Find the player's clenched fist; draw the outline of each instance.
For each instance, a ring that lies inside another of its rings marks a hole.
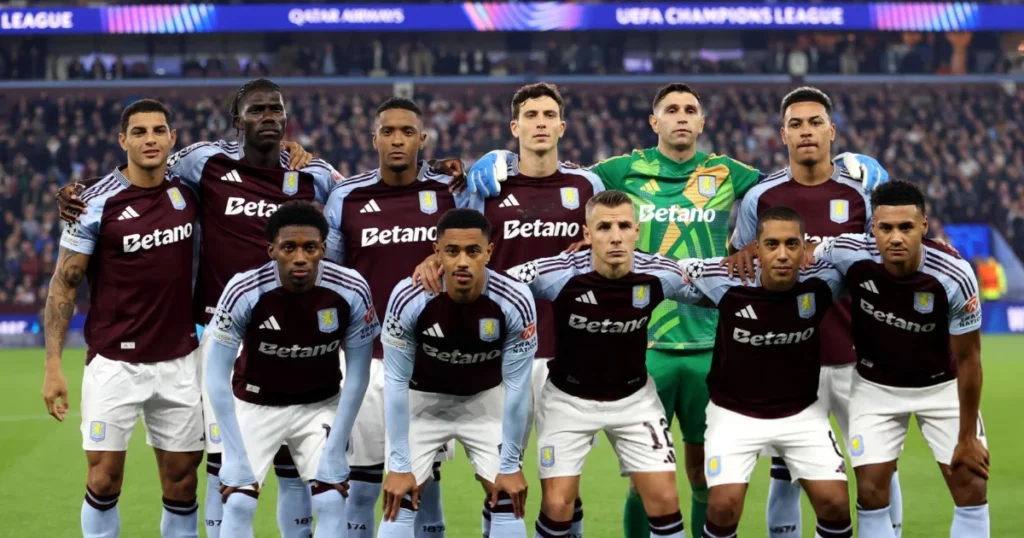
[[[977,437],[971,437],[966,439],[961,439],[956,445],[951,462],[951,468],[955,469],[961,466],[966,466],[969,471],[987,480],[989,477],[989,463],[990,455],[988,451]]]
[[[516,518],[521,519],[525,516],[525,507],[528,485],[521,470],[517,472],[509,474],[499,474],[495,481],[495,486],[492,492],[490,505],[493,511],[498,505],[498,498],[499,492],[503,492],[507,494],[511,497],[514,513]]]
[[[400,509],[402,499],[407,495],[411,495],[412,510],[418,510],[419,506],[419,489],[417,486],[415,476],[411,473],[405,473],[389,472],[386,477],[383,486],[384,497],[383,518],[384,521],[396,521]]]
[[[44,379],[42,391],[42,396],[47,407],[48,413],[59,421],[63,421],[65,416],[69,409],[69,405],[68,384],[65,376],[59,368],[47,368]],[[62,403],[57,403],[59,399]]]

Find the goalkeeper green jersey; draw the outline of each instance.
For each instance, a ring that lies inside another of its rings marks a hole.
[[[655,147],[604,160],[590,169],[600,177],[607,188],[626,192],[636,205],[641,228],[638,247],[645,252],[658,253],[673,259],[693,257],[706,258],[727,255],[727,242],[731,207],[762,177],[758,171],[729,157],[698,152],[689,161],[678,163],[666,157]],[[665,300],[654,312],[650,325],[649,346],[662,349],[697,350],[713,348],[717,322],[717,311]]]

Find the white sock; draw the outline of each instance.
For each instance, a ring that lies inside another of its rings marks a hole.
[[[445,521],[443,511],[440,482],[436,480],[430,480],[423,488],[420,494],[418,510],[415,521],[415,538],[445,538]],[[435,477],[438,472],[435,468]]]
[[[990,526],[989,507],[987,503],[979,506],[965,507],[955,507],[953,520],[950,535],[951,538],[990,538]]]
[[[118,538],[120,531],[120,519],[117,504],[120,493],[108,496],[97,495],[87,488],[87,492],[81,508],[81,525],[83,536],[87,538]]]
[[[315,538],[344,538],[348,536],[346,529],[346,500],[341,493],[332,487],[316,488],[311,500],[316,519]]]
[[[375,529],[375,510],[382,486],[381,482],[369,482],[350,480],[349,496],[346,500],[346,515],[348,538],[373,538]]]
[[[890,518],[893,526],[895,537],[900,538],[902,534],[903,513],[903,509],[901,487],[899,480],[898,471],[894,471],[890,486]]]
[[[258,499],[243,490],[231,494],[223,506],[223,517],[220,534],[224,538],[253,538],[254,534],[253,523]]]
[[[510,512],[492,512],[491,527],[491,538],[527,538],[525,521],[522,519],[517,519],[514,513]]]
[[[190,501],[178,501],[162,498],[163,508],[160,527],[162,538],[198,538],[198,505],[195,498]]]
[[[204,511],[203,516],[207,538],[219,538],[223,515],[223,509],[222,498],[219,490],[220,484],[218,473],[221,465],[221,454],[207,454],[207,481],[206,492],[204,502]]]
[[[859,507],[857,508],[858,520],[858,536],[862,538],[895,538],[890,515],[890,508],[887,506],[883,508],[875,510],[865,510]]]
[[[414,528],[416,512],[407,508],[400,508],[398,515],[395,521],[383,521],[380,523],[377,538],[414,538]]]
[[[780,458],[772,458],[771,477],[767,506],[767,515],[766,519],[769,538],[799,538],[801,534],[801,489],[799,485],[792,482],[790,473],[788,469]]]
[[[282,538],[309,538],[312,532],[313,524],[313,511],[309,484],[296,475],[292,476],[294,469],[282,469],[276,466],[279,489],[277,507],[277,517],[278,525]],[[286,472],[287,476],[281,476],[281,470]]]

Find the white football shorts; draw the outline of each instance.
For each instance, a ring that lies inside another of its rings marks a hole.
[[[850,364],[821,367],[819,377],[818,398],[814,405],[820,407],[826,415],[830,414],[835,417],[840,431],[838,437],[849,445],[849,414],[852,374],[855,369],[855,364]],[[765,448],[761,455],[771,457],[778,457],[777,452],[770,446]]]
[[[258,483],[262,485],[282,444],[287,445],[299,475],[304,481],[314,479],[327,438],[337,410],[340,395],[319,402],[284,406],[266,406],[253,404],[235,398],[236,415],[251,468]]]
[[[902,450],[904,441],[908,431],[911,413],[916,415],[919,428],[938,463],[950,464],[959,434],[959,401],[957,380],[951,380],[931,387],[915,388],[892,387],[870,382],[854,372],[853,377],[851,403],[850,450],[851,460],[854,467],[897,460]],[[979,440],[987,447],[986,432],[979,412],[977,431]]]
[[[147,443],[157,449],[173,452],[201,451],[203,447],[203,431],[200,383],[198,377],[198,351],[193,352],[181,358],[155,363],[132,363],[107,359],[98,355],[86,366],[83,379],[81,404],[83,447],[86,451],[126,451],[140,414],[147,431]]]
[[[385,410],[384,405],[384,387],[385,379],[383,361],[375,359],[371,362],[369,383],[354,424],[347,452],[349,467],[375,467],[383,465],[386,459],[386,431],[384,423]],[[454,442],[449,442],[439,450],[435,458],[437,462],[449,461],[454,458]],[[345,368],[344,357],[342,353],[342,367]],[[344,378],[341,385],[344,386]]]
[[[840,448],[827,416],[819,406],[813,405],[793,416],[774,419],[763,419],[751,417],[728,410],[710,402],[707,408],[707,430],[705,442],[705,475],[709,487],[726,484],[749,483],[759,453],[769,446],[786,461],[793,480],[846,480],[846,468]]]
[[[411,467],[418,484],[423,484],[433,477],[433,464],[440,452],[457,440],[463,447],[477,475],[493,483],[500,471],[500,446],[502,442],[502,426],[504,402],[504,390],[501,385],[468,397],[409,390],[410,418],[409,438]]]
[[[663,406],[658,396],[653,379],[648,376],[646,385],[628,397],[613,401],[593,401],[569,395],[549,382],[543,387],[536,416],[538,445],[539,473],[541,479],[565,476],[580,476],[593,439],[598,432],[604,431],[619,459],[620,472],[624,476],[639,472],[675,472],[676,459],[670,431]]]

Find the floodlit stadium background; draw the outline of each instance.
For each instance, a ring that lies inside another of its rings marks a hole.
[[[249,77],[270,76],[284,87],[291,117],[287,135],[349,176],[377,166],[369,135],[375,105],[394,93],[415,98],[424,110],[430,141],[425,157],[458,156],[470,161],[490,149],[517,147],[508,130],[510,97],[517,86],[539,80],[557,83],[566,97],[567,135],[561,145],[561,159],[585,164],[656,143],[647,123],[650,99],[659,85],[681,80],[700,91],[708,119],[699,149],[726,154],[766,171],[785,166],[785,150],[778,137],[778,103],[787,91],[804,82],[825,89],[836,103],[837,151],[856,151],[877,157],[895,178],[913,180],[927,190],[933,233],[951,242],[977,269],[983,290],[985,383],[983,407],[994,462],[990,491],[993,537],[1015,536],[1024,523],[1018,500],[1024,485],[1024,466],[1012,458],[1024,440],[1015,410],[1022,402],[1018,387],[1024,368],[1020,352],[1024,327],[1024,34],[1024,6],[1017,2],[909,4],[767,2],[763,4],[677,2],[670,4],[583,2],[575,4],[401,2],[280,4],[260,1],[167,6],[151,3],[21,2],[0,9],[0,182],[0,427],[0,505],[7,516],[0,536],[76,536],[84,467],[76,415],[63,425],[47,417],[39,395],[42,376],[41,312],[61,233],[53,201],[57,187],[73,179],[104,174],[123,161],[116,137],[120,109],[140,96],[162,99],[174,107],[179,149],[195,141],[235,137],[227,110],[235,89]],[[952,503],[919,434],[914,432],[900,465],[905,505],[905,538],[947,536]],[[626,487],[607,443],[599,444],[582,479],[588,537],[621,536],[621,509]],[[120,506],[124,537],[156,534],[160,490],[153,462],[140,431],[134,438]],[[445,466],[443,483],[449,538],[479,537],[481,494],[464,456]],[[72,325],[65,362],[76,413],[83,355],[81,331],[87,299],[82,285],[80,311]],[[760,467],[750,487],[741,533],[763,537],[767,471]],[[272,479],[259,510],[257,537],[276,534]],[[536,516],[540,493],[534,458],[527,457],[527,475],[532,479],[528,523]],[[682,503],[688,507],[688,488],[680,475]],[[814,528],[805,504],[805,529]]]

